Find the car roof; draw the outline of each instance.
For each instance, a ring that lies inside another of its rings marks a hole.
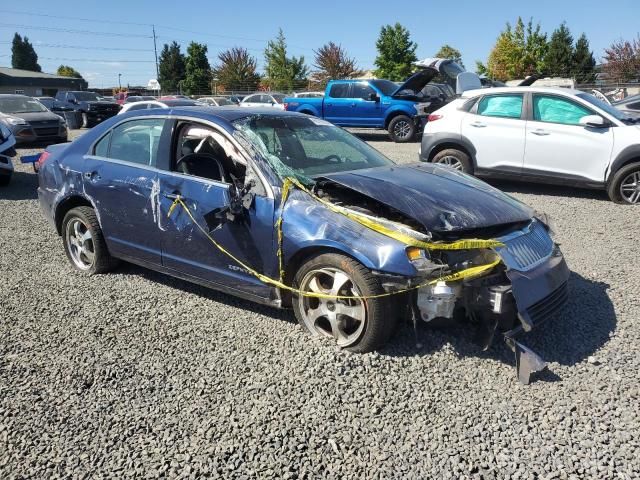
[[[124,113],[127,117],[144,116],[150,116],[166,114],[175,115],[182,115],[206,120],[209,119],[225,125],[230,128],[230,124],[236,120],[253,115],[275,116],[301,117],[308,118],[308,115],[295,112],[280,110],[275,110],[269,107],[261,107],[239,108],[235,106],[225,107],[227,106],[217,107],[213,108],[209,106],[179,106],[171,108],[160,108],[145,110],[138,110]]]
[[[508,93],[523,93],[527,92],[542,93],[550,93],[561,94],[567,96],[574,96],[580,93],[586,93],[582,91],[574,89],[553,87],[544,87],[526,86],[520,87],[515,86],[511,87],[497,87],[471,90],[465,91],[462,96],[468,98],[480,95]]]

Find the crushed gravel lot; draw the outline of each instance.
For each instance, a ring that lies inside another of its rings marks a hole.
[[[556,187],[495,184],[556,220],[556,234],[572,271],[570,304],[524,342],[549,361],[549,369],[528,387],[517,383],[512,352],[500,342],[481,353],[463,328],[403,327],[387,348],[373,354],[350,354],[306,336],[290,313],[259,306],[130,265],[122,265],[115,273],[88,278],[75,274],[65,257],[61,240],[41,215],[36,198],[36,177],[29,166],[17,164],[12,184],[0,194],[0,478],[206,477],[269,478],[600,478],[640,478],[640,353],[640,241],[640,209],[611,204],[603,193]],[[388,142],[384,135],[367,134],[363,137],[396,161],[416,161],[418,144],[399,145]],[[19,155],[36,150],[20,149]]]

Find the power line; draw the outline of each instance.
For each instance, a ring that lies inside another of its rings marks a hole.
[[[87,30],[82,30],[68,29],[53,27],[36,26],[32,25],[16,24],[0,23],[0,28],[9,28],[14,30],[18,28],[46,31],[81,34],[104,36],[122,37],[143,38],[150,39],[153,37],[149,35],[133,34],[129,34],[110,32],[99,32]]]
[[[129,51],[150,52],[150,49],[134,48],[128,48],[106,47],[84,46],[73,45],[59,44],[39,43],[35,43],[33,47],[38,48],[44,47],[49,48],[73,49],[84,50],[89,50],[112,51]],[[0,44],[12,44],[12,41],[0,41]]]
[[[122,24],[140,26],[151,26],[151,24],[140,23],[121,21],[112,21],[105,19],[92,19],[77,17],[54,15],[38,13],[19,11],[4,10],[0,10],[0,13],[34,16],[49,18],[64,19],[80,21],[93,22],[107,24]]]
[[[154,63],[154,60],[125,60],[103,59],[86,59],[70,58],[48,57],[42,57],[38,56],[38,59],[49,60],[61,61],[78,62],[101,63]]]

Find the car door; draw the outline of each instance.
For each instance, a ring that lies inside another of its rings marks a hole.
[[[380,100],[381,94],[365,82],[352,83],[350,95],[352,98],[352,111],[350,120],[354,125],[365,126],[382,126],[384,123],[384,116],[382,104]]]
[[[579,125],[580,118],[589,115],[596,115],[597,113],[585,105],[564,96],[550,94],[532,93],[531,110],[531,119],[527,122],[524,172],[547,177],[568,180],[594,182],[604,182],[606,169],[609,162],[613,146],[613,129],[608,126],[596,128]]]
[[[522,93],[485,94],[462,119],[461,126],[461,133],[475,148],[476,171],[481,174],[483,170],[516,173],[521,172],[525,149],[525,132],[526,124],[524,107],[524,97]]]
[[[329,90],[328,94],[324,99],[323,103],[324,119],[332,123],[339,125],[352,125],[352,105],[353,101],[350,97],[350,83],[342,82],[334,82]]]
[[[238,291],[264,298],[269,296],[271,289],[229,256],[217,248],[181,207],[176,207],[169,217],[168,213],[174,200],[178,195],[188,207],[194,218],[218,244],[257,272],[272,274],[276,264],[274,237],[274,198],[256,185],[253,200],[242,208],[240,213],[232,214],[228,212],[234,193],[233,178],[244,178],[244,167],[241,162],[247,163],[238,146],[222,130],[188,120],[179,120],[176,125],[174,142],[175,148],[169,168],[160,173],[162,258],[163,266],[189,278],[215,284],[223,289]]]
[[[161,263],[160,240],[157,234],[159,219],[159,213],[157,208],[158,180],[158,171],[156,167],[160,150],[159,146],[165,122],[165,118],[150,118],[146,117],[126,121],[117,125],[98,140],[83,160],[83,173],[84,191],[94,204],[107,245],[112,254],[135,261],[157,264]]]

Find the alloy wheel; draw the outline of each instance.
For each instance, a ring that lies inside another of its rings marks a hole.
[[[82,270],[88,270],[93,266],[95,259],[95,248],[92,235],[90,229],[78,218],[74,218],[67,223],[66,234],[66,238],[69,251],[72,260],[77,267]]]
[[[456,170],[463,171],[463,166],[461,162],[455,157],[450,155],[446,155],[439,159],[438,159],[436,163],[446,165]]]
[[[407,138],[411,132],[411,126],[408,122],[404,120],[399,120],[394,126],[394,134],[396,138],[403,139]]]
[[[636,172],[631,172],[628,176],[624,178],[620,185],[620,193],[624,200],[629,203],[634,204],[640,203],[640,171],[634,171]]]
[[[365,331],[367,314],[364,300],[358,299],[346,299],[322,298],[299,296],[298,301],[305,325],[312,332],[320,336],[331,338],[341,347],[348,347],[356,343]],[[304,277],[300,286],[302,290],[317,293],[345,296],[356,296],[360,294],[352,279],[342,270],[334,268],[322,268],[308,272]]]

